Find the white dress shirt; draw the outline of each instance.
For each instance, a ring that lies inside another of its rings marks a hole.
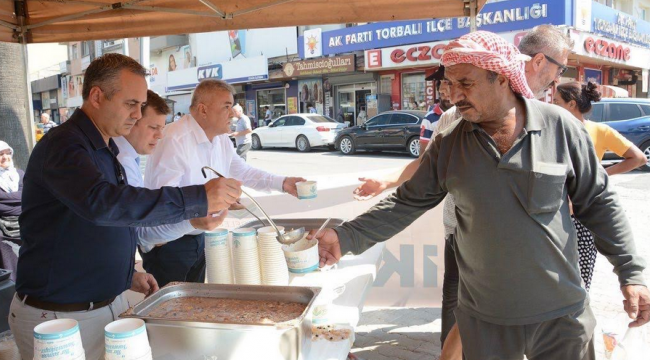
[[[190,232],[196,230],[191,224],[189,220],[185,220],[175,224],[168,224],[152,227],[137,227],[136,232],[138,236],[138,243],[144,253],[149,252],[155,245],[162,244],[175,240]],[[123,137],[113,138],[120,151],[117,157],[125,170],[128,184],[137,187],[144,187],[144,181],[139,164],[139,155],[130,143]]]
[[[166,126],[164,130],[164,137],[159,142],[155,150],[149,157],[146,165],[144,186],[151,189],[156,189],[166,186],[178,187],[204,184],[210,179],[218,177],[211,171],[206,171],[207,179],[203,177],[201,170],[202,166],[210,166],[226,177],[233,178],[242,182],[244,186],[252,188],[256,190],[268,192],[275,190],[282,192],[282,188],[285,177],[272,174],[252,167],[237,155],[228,134],[216,135],[212,140],[208,139],[204,131],[191,115],[187,114],[178,121]],[[195,234],[201,234],[202,230],[195,230],[176,237],[175,240],[188,233]],[[181,226],[178,224],[169,226]]]

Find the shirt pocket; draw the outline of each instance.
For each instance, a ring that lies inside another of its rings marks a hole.
[[[528,177],[528,198],[527,209],[530,214],[536,214],[554,212],[558,211],[562,203],[565,183],[566,181],[566,166],[562,164],[542,164],[538,167],[538,171],[530,171]]]

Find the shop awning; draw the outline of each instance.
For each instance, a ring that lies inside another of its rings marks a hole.
[[[606,85],[600,85],[600,91],[603,98],[625,98],[629,97],[629,92],[626,90],[622,88],[616,86]]]
[[[112,0],[0,0],[0,41],[11,42],[21,42],[21,36],[29,43],[59,42],[167,35],[172,34],[206,32],[224,30],[306,25],[333,24],[469,16],[469,3],[475,3],[480,10],[488,0],[400,0],[215,0],[134,0],[119,2]]]

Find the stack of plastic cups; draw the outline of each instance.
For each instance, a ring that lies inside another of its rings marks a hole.
[[[259,255],[256,232],[254,228],[240,228],[232,231],[232,248],[234,272],[236,284],[249,285],[261,285],[261,275],[259,259]]]
[[[127,318],[115,321],[105,326],[105,360],[152,360],[152,355],[144,320]]]
[[[273,227],[269,226],[257,229],[261,270],[262,272],[262,284],[267,285],[288,285],[289,279],[288,269],[282,248],[282,244],[278,242],[277,237],[278,235]],[[281,233],[284,234],[284,227],[277,226]]]
[[[59,360],[85,360],[85,353],[82,344],[78,323],[75,319],[58,319],[45,322],[38,325],[34,328],[34,360],[50,360],[54,359]]]
[[[228,239],[229,232],[225,229],[217,229],[213,231],[205,233],[205,246],[206,268],[206,276],[208,283],[219,284],[232,284],[233,280],[232,263],[231,258],[230,247]]]

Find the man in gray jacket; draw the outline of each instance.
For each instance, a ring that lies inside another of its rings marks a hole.
[[[551,105],[529,100],[533,95],[524,78],[524,61],[528,59],[503,39],[491,33],[479,31],[464,36],[446,46],[442,59],[453,102],[464,118],[438,135],[412,179],[406,182],[391,196],[361,216],[335,229],[327,229],[320,238],[319,251],[322,264],[332,264],[349,251],[360,254],[375,243],[391,238],[428,210],[439,204],[449,192],[456,200],[457,227],[456,250],[460,277],[458,306],[455,313],[463,343],[464,354],[468,360],[499,359],[568,359],[594,359],[589,347],[595,323],[579,273],[576,233],[570,218],[569,197],[576,217],[595,233],[597,246],[614,266],[625,300],[625,310],[634,321],[631,326],[644,325],[650,318],[650,294],[644,284],[643,274],[644,263],[636,253],[630,228],[617,197],[609,185],[607,175],[599,164],[587,133],[568,112]]]

